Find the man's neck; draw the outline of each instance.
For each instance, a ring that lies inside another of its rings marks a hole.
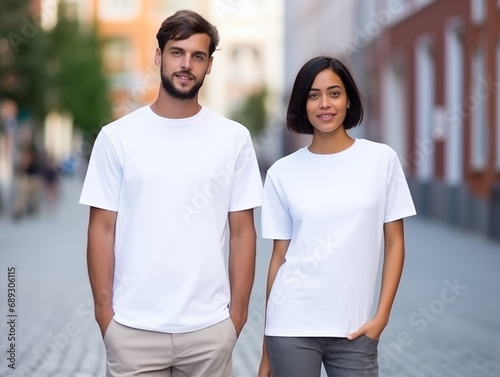
[[[164,90],[160,89],[158,96],[154,103],[150,106],[153,112],[162,117],[168,118],[175,119],[187,118],[195,115],[199,112],[202,106],[198,102],[198,96],[190,100],[182,100],[174,98],[166,93]]]

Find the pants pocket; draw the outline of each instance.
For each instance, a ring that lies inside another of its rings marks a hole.
[[[108,334],[111,332],[111,328],[114,327],[115,322],[112,318],[106,329],[104,335],[103,340],[106,346],[106,344],[108,339],[110,335]]]

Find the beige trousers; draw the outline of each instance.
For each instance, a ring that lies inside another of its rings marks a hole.
[[[120,324],[113,320],[108,327],[104,336],[107,364],[107,377],[232,377],[232,353],[237,338],[233,321],[229,318],[219,323],[201,330],[185,333],[177,333],[173,334],[147,331],[131,328]]]

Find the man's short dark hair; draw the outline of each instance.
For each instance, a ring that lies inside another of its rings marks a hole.
[[[314,129],[307,117],[306,105],[310,89],[318,73],[326,69],[332,70],[342,80],[349,101],[349,105],[343,125],[345,129],[353,128],[361,122],[363,117],[363,108],[359,91],[352,76],[346,66],[337,59],[326,56],[319,56],[310,60],[300,69],[295,80],[289,102],[287,113],[287,128],[300,134],[313,134]]]
[[[184,40],[189,38],[194,34],[206,34],[210,37],[209,56],[211,56],[215,50],[219,42],[219,35],[217,29],[198,13],[188,10],[179,10],[176,13],[164,20],[160,28],[157,33],[156,37],[158,41],[158,46],[162,52],[168,40]]]

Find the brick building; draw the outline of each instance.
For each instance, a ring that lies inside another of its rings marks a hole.
[[[371,0],[358,2],[355,35],[350,47],[353,53],[351,58],[362,87],[368,114],[364,125],[367,138],[388,143],[398,152],[408,176],[419,213],[431,216],[467,229],[472,229],[500,239],[500,0]]]

